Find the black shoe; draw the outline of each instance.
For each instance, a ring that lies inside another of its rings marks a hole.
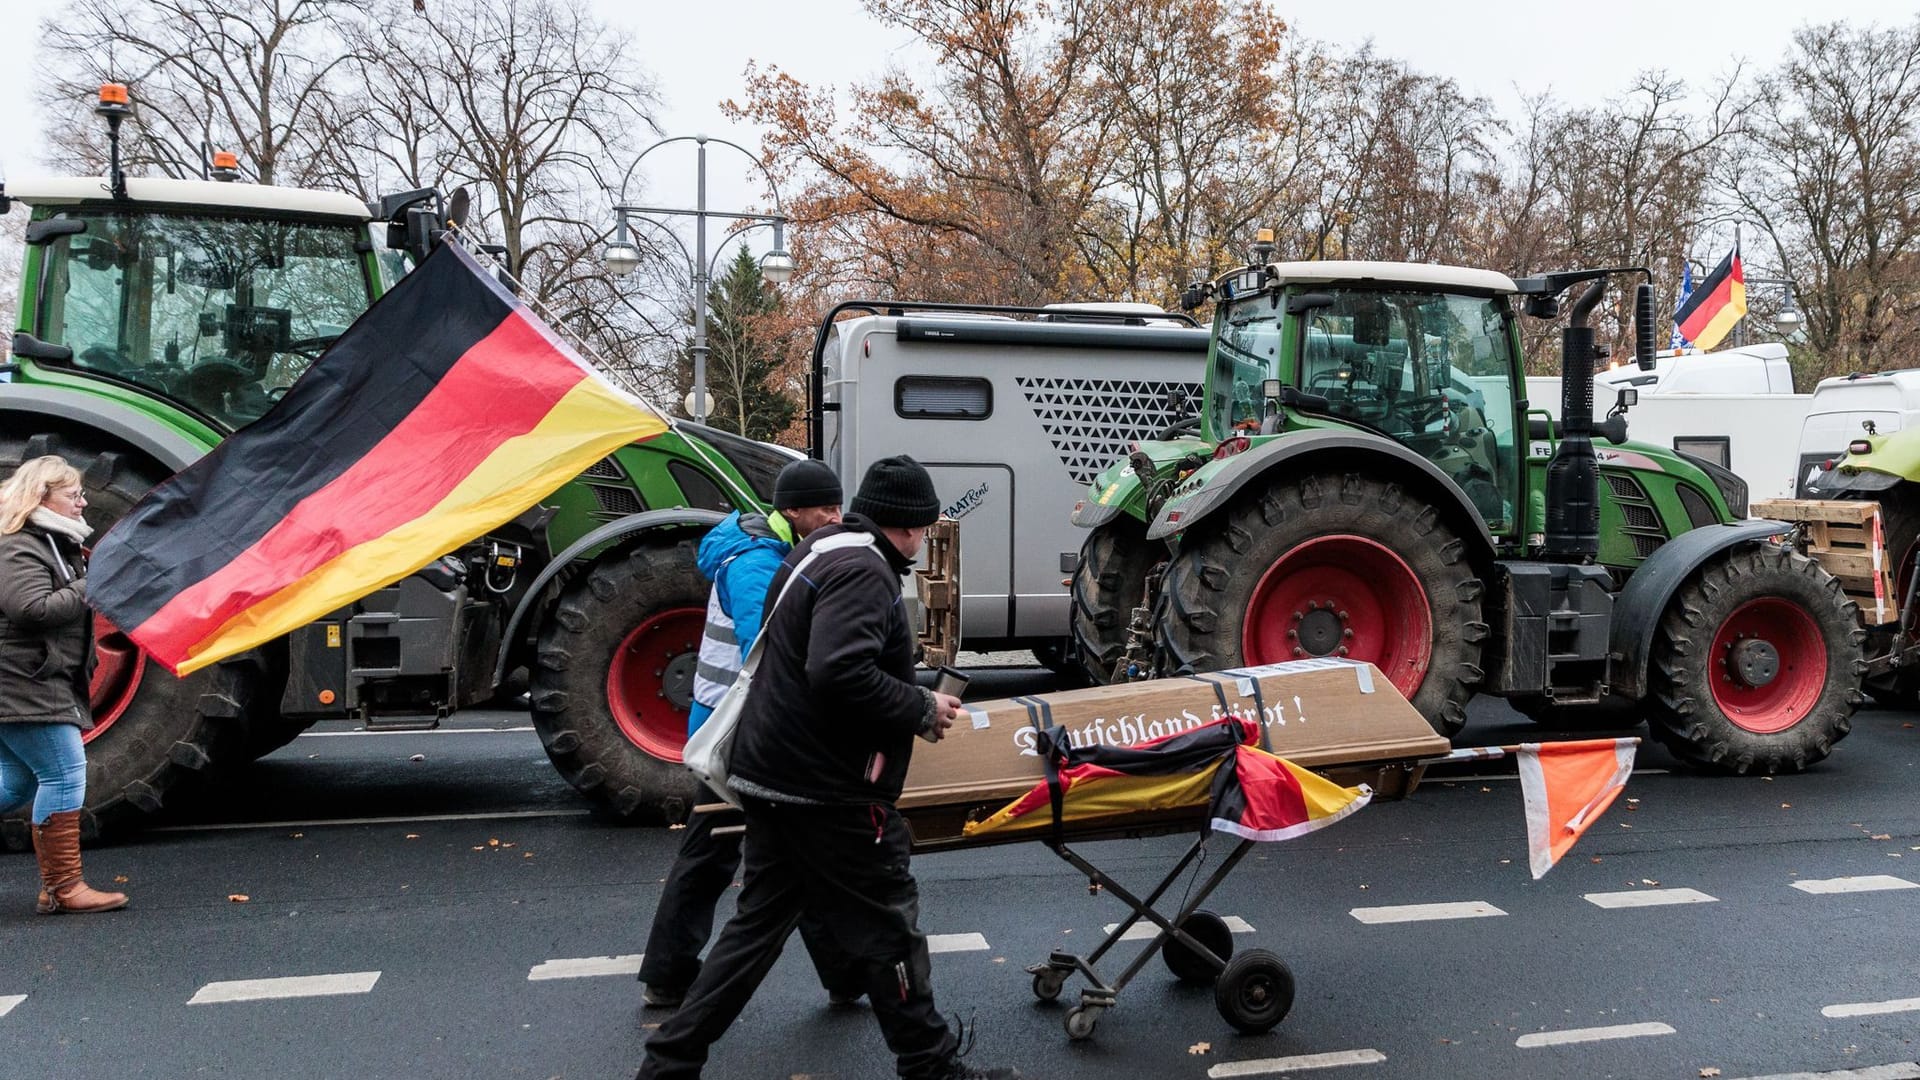
[[[828,991],[828,998],[829,1005],[836,1008],[848,1008],[857,1006],[866,992],[861,990],[843,991]]]
[[[677,1008],[683,1003],[687,991],[683,988],[671,988],[647,984],[643,990],[643,1004],[650,1008]]]

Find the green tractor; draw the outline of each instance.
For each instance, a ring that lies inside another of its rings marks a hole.
[[[1512,278],[1490,271],[1417,264],[1349,262],[1272,263],[1264,233],[1254,263],[1188,290],[1188,305],[1216,304],[1202,401],[1159,440],[1140,443],[1096,478],[1072,516],[1088,533],[1073,583],[1075,647],[1099,682],[1341,656],[1371,662],[1446,736],[1459,732],[1474,694],[1500,695],[1533,720],[1554,727],[1621,725],[1621,705],[1638,704],[1658,737],[1688,763],[1733,773],[1795,771],[1825,757],[1849,729],[1865,667],[1854,605],[1824,568],[1780,539],[1787,525],[1747,519],[1745,484],[1706,460],[1626,439],[1627,391],[1602,422],[1593,420],[1591,371],[1603,354],[1587,321],[1619,268]],[[1563,337],[1563,410],[1560,424],[1525,401],[1519,318],[1558,316],[1565,292],[1578,288]],[[1651,285],[1635,290],[1640,364],[1653,360]]]
[[[357,719],[371,728],[431,726],[457,710],[528,692],[541,739],[562,775],[599,805],[622,817],[677,818],[694,788],[679,760],[708,588],[693,559],[699,536],[733,508],[764,508],[776,473],[798,454],[686,423],[609,455],[519,519],[399,582],[263,648],[178,679],[148,659],[111,625],[98,624],[87,826],[94,832],[156,813],[185,782],[277,748],[319,719]],[[83,471],[90,524],[103,532],[147,491],[264,412],[400,273],[457,225],[461,202],[424,189],[365,204],[347,195],[228,182],[124,177],[116,165],[111,175],[14,182],[0,196],[0,213],[21,202],[31,211],[12,360],[0,370],[0,477],[35,455],[61,454]]]

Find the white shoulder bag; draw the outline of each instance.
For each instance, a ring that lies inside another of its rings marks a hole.
[[[803,571],[818,557],[829,552],[856,547],[873,548],[874,538],[871,533],[847,532],[824,538],[792,570],[778,595],[762,616],[761,630],[743,660],[742,667],[709,716],[687,741],[683,749],[683,763],[709,788],[730,804],[739,807],[739,796],[727,786],[734,739],[774,612]]]

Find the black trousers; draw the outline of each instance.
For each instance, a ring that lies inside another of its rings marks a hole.
[[[885,1041],[895,1055],[898,1074],[907,1080],[937,1077],[945,1071],[957,1052],[957,1040],[934,1006],[926,941],[917,926],[918,892],[909,870],[910,838],[904,821],[890,805],[798,806],[746,798],[745,875],[735,917],[727,923],[681,1008],[650,1039],[637,1080],[690,1080],[699,1076],[710,1049],[738,1016],[775,961],[803,915],[817,919],[838,950],[857,966]]]
[[[700,956],[713,932],[716,905],[742,863],[741,834],[713,835],[716,818],[724,820],[724,815],[692,814],[682,833],[682,843],[657,905],[637,978],[652,987],[684,990],[694,982],[702,967]],[[866,990],[860,973],[836,951],[831,936],[814,920],[803,916],[799,929],[824,988],[830,993],[854,998]],[[698,802],[717,803],[722,799],[702,785]]]

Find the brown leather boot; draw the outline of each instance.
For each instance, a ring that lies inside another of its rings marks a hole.
[[[125,907],[129,900],[124,893],[95,891],[82,880],[80,849],[80,810],[52,814],[46,824],[33,826],[33,839],[43,883],[36,909],[41,914],[111,911]]]

